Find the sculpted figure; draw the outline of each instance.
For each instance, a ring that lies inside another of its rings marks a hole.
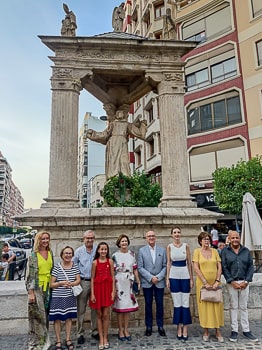
[[[176,33],[175,24],[173,20],[172,21],[171,13],[171,9],[167,7],[166,14],[164,17],[163,32],[163,38],[166,39],[176,39]]]
[[[122,31],[123,23],[125,16],[124,6],[125,6],[124,2],[122,2],[119,6],[114,8],[112,18],[112,26],[115,32],[120,32]]]
[[[75,36],[76,34],[76,30],[77,26],[76,21],[76,17],[73,11],[70,11],[67,5],[65,4],[63,4],[63,8],[66,14],[65,18],[62,22],[61,35],[64,36]]]
[[[106,179],[117,175],[121,172],[127,176],[131,175],[129,164],[128,140],[128,136],[132,135],[144,140],[147,129],[147,123],[145,120],[134,123],[127,122],[129,107],[129,105],[124,105],[117,109],[113,118],[112,114],[115,109],[114,105],[108,104],[104,106],[104,108],[108,114],[109,123],[107,128],[101,132],[97,132],[89,128],[86,133],[86,137],[92,140],[106,145],[105,169],[106,175]]]

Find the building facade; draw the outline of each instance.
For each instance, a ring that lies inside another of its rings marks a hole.
[[[0,226],[4,226],[15,227],[14,220],[11,218],[24,212],[24,200],[19,189],[14,183],[12,179],[12,170],[6,158],[2,154],[0,150]]]
[[[229,167],[241,160],[247,160],[251,157],[262,154],[262,0],[244,0],[240,2],[236,0],[172,0],[168,1],[160,0],[128,0],[126,4],[126,19],[123,30],[134,34],[157,39],[181,40],[198,41],[197,47],[185,56],[185,95],[184,99],[185,121],[187,128],[187,138],[190,190],[191,195],[195,197],[199,207],[217,210],[213,193],[212,174],[217,168],[225,166]],[[134,104],[133,121],[140,116],[148,121],[148,129],[146,143],[139,140],[134,140],[135,169],[143,170],[154,176],[155,180],[161,182],[161,152],[158,104],[158,96],[152,92]]]
[[[105,174],[105,146],[99,143],[90,140],[85,137],[85,132],[89,129],[93,129],[97,131],[103,131],[106,127],[106,122],[103,117],[99,118],[95,117],[88,111],[85,115],[82,125],[79,132],[78,169],[78,196],[80,203],[80,207],[90,207],[91,204],[90,199],[90,187],[89,180],[93,178],[98,174]]]

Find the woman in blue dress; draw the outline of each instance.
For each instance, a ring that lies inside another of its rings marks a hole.
[[[173,243],[170,243],[167,247],[167,272],[166,285],[170,290],[174,305],[174,309],[173,324],[177,324],[177,339],[185,341],[188,340],[188,325],[192,323],[192,322],[189,304],[190,296],[190,291],[193,286],[193,273],[189,245],[181,242],[181,230],[178,226],[171,229],[171,234],[173,239]]]

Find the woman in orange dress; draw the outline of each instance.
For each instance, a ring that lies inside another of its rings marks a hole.
[[[114,267],[112,259],[109,258],[109,248],[107,243],[103,242],[98,244],[95,255],[94,260],[92,264],[91,281],[91,288],[90,307],[97,310],[97,325],[99,336],[99,349],[108,349],[110,346],[108,340],[109,316],[109,307],[113,304],[115,296],[115,290]]]

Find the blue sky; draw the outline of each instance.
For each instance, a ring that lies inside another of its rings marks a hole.
[[[64,1],[77,16],[77,36],[90,36],[112,31],[112,14],[114,7],[120,4],[121,0],[8,0],[1,2],[0,38],[1,50],[0,78],[1,82],[0,105],[0,150],[7,159],[12,169],[12,179],[21,191],[25,201],[25,208],[39,208],[48,193],[50,123],[51,115],[51,92],[50,88],[51,66],[52,62],[47,58],[53,53],[39,40],[38,35],[56,35],[60,36],[61,22],[65,15],[62,5]],[[90,112],[95,116],[105,115],[101,103],[85,91],[82,91],[80,96],[79,115],[79,126],[86,112]]]

